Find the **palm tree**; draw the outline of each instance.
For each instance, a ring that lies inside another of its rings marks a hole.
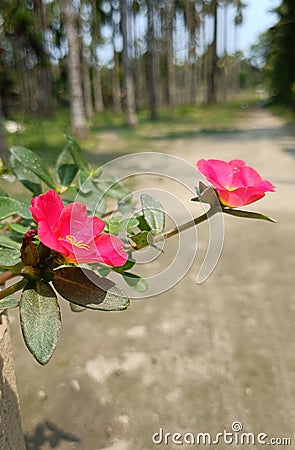
[[[121,29],[123,41],[122,59],[123,71],[124,98],[125,102],[125,112],[126,124],[130,126],[135,126],[137,123],[137,119],[135,111],[135,97],[134,82],[132,70],[132,61],[129,52],[129,37],[130,29],[131,25],[130,20],[132,16],[132,0],[122,0],[120,4],[121,20]]]
[[[94,108],[96,112],[104,112],[104,104],[102,92],[101,74],[99,64],[98,57],[99,33],[99,28],[102,16],[100,5],[101,1],[91,0],[92,16],[91,26],[92,36],[92,47],[93,69],[93,88],[94,104]]]
[[[9,164],[8,163],[8,148],[7,144],[5,131],[4,126],[4,120],[2,112],[2,106],[1,95],[0,97],[0,158],[4,164],[5,165]]]
[[[210,46],[209,52],[210,54],[210,59],[209,68],[207,76],[207,104],[215,103],[217,99],[216,88],[216,82],[217,60],[217,37],[218,15],[218,0],[212,0],[211,5],[211,12],[213,16],[213,40]]]
[[[80,69],[79,46],[77,23],[75,12],[73,7],[72,0],[64,0],[64,11],[66,34],[68,45],[68,55],[67,59],[68,67],[69,87],[70,97],[71,123],[72,133],[79,135],[85,135],[88,130],[84,109]]]
[[[155,40],[154,25],[154,16],[155,0],[146,0],[147,8],[148,29],[147,30],[147,44],[146,67],[146,71],[147,87],[149,99],[149,103],[150,119],[155,121],[157,117],[157,98],[156,94],[155,63],[156,44]]]
[[[175,104],[176,98],[176,76],[174,60],[174,45],[173,41],[174,27],[174,15],[175,9],[174,0],[166,0],[166,28],[167,50],[167,72],[168,94],[168,104],[172,106]]]

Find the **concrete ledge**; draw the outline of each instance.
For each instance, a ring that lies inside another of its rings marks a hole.
[[[25,450],[25,443],[22,430],[20,410],[14,369],[9,322],[7,315],[4,310],[0,310],[0,449],[11,450]]]

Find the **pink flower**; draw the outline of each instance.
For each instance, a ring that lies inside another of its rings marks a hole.
[[[38,235],[42,243],[46,246],[64,255],[67,261],[75,263],[87,263],[102,262],[111,266],[122,266],[126,261],[128,256],[123,249],[123,242],[116,236],[109,234],[101,234],[105,226],[104,221],[97,217],[88,217],[85,204],[73,202],[64,207],[62,200],[54,190],[50,190],[45,193],[35,197],[31,201],[32,205],[30,210],[34,219],[38,224]]]
[[[232,160],[228,162],[220,160],[211,159],[207,160],[202,159],[197,162],[198,169],[215,188],[219,197],[221,203],[226,206],[234,208],[250,204],[265,196],[265,192],[269,191],[274,192],[275,188],[269,181],[263,180],[259,174],[252,168],[246,165],[246,163],[242,160]]]

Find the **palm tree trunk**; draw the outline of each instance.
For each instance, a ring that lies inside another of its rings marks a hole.
[[[92,90],[90,74],[90,69],[87,57],[86,56],[86,52],[88,49],[83,46],[85,48],[84,49],[82,57],[82,75],[83,83],[84,103],[86,116],[87,118],[91,118],[93,114],[93,109]]]
[[[217,20],[218,2],[217,0],[213,0],[212,7],[213,7],[214,27],[214,31],[213,40],[211,45],[210,52],[211,59],[209,67],[208,78],[207,103],[210,104],[215,103],[217,99],[216,96],[216,82],[217,60]]]
[[[174,0],[167,0],[166,5],[166,22],[167,44],[167,60],[168,82],[168,102],[171,107],[175,104],[176,96],[176,77],[174,61],[173,33],[174,29]]]
[[[120,73],[119,58],[118,52],[114,49],[114,66],[112,72],[112,85],[113,105],[113,109],[115,113],[119,113],[122,111],[121,98],[120,76],[119,73]]]
[[[93,70],[93,84],[94,104],[94,108],[96,112],[103,112],[105,108],[103,98],[102,87],[100,70],[96,65]]]
[[[157,120],[157,107],[156,90],[155,71],[155,48],[154,21],[154,0],[147,0],[148,18],[147,43],[148,47],[146,61],[146,71],[147,87],[149,98],[149,104],[150,120]]]
[[[130,0],[122,0],[120,5],[121,7],[121,28],[123,40],[122,63],[123,61],[123,79],[125,99],[125,115],[126,124],[130,126],[135,126],[137,123],[137,119],[135,111],[135,97],[134,82],[131,65],[131,59],[129,56],[129,48],[128,29],[130,29],[130,25],[129,20],[131,16],[131,5]]]
[[[95,62],[93,70],[93,87],[94,109],[97,112],[103,112],[105,108],[104,107],[102,88],[101,77],[97,55],[97,51],[99,43],[98,34],[99,26],[97,16],[98,18],[97,5],[96,0],[91,0],[92,12],[92,36],[93,58]]]
[[[9,157],[5,131],[4,124],[4,118],[2,112],[2,100],[0,95],[0,157],[4,165],[7,166]]]
[[[71,123],[72,133],[79,135],[85,135],[88,130],[84,111],[83,98],[80,69],[79,46],[77,27],[72,2],[72,0],[64,0],[65,23],[66,29],[66,33],[68,44],[68,69],[69,83],[70,99]]]

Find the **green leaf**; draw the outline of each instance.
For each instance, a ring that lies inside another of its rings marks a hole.
[[[60,311],[56,295],[49,283],[42,281],[28,284],[24,289],[21,296],[20,305],[20,317],[23,336],[26,344],[29,350],[38,362],[43,365],[48,362],[56,348],[61,321]]]
[[[80,265],[81,268],[85,268],[90,270],[94,272],[98,275],[104,277],[106,277],[111,271],[110,267],[105,265],[101,263],[95,263],[87,264],[85,263]]]
[[[139,292],[144,292],[148,289],[148,285],[146,281],[144,279],[137,275],[132,273],[126,272],[125,272],[123,276],[127,284],[134,289]]]
[[[61,153],[58,158],[56,166],[56,170],[59,178],[62,185],[67,187],[70,186],[77,174],[79,170],[79,168],[74,160],[71,152],[67,145],[64,150]]]
[[[108,196],[117,200],[122,200],[125,196],[129,194],[129,191],[125,185],[120,181],[116,180],[116,178],[109,178],[111,179],[94,181],[96,188],[104,195]]]
[[[17,146],[10,149],[12,156],[20,162],[22,166],[35,174],[38,178],[42,180],[50,187],[54,189],[56,188],[55,183],[48,170],[45,164],[39,156],[27,148]]]
[[[6,309],[18,307],[19,305],[19,301],[13,298],[13,296],[9,295],[11,296],[6,297],[2,299],[0,299],[0,310],[2,309]]]
[[[259,213],[247,211],[238,210],[236,209],[232,209],[222,208],[222,211],[227,214],[234,216],[243,218],[247,218],[263,220],[268,221],[274,223],[276,223],[277,222],[273,219],[269,217]]]
[[[135,218],[126,218],[120,222],[120,231],[127,231],[127,233],[131,233],[132,232],[132,228],[137,227],[138,227],[139,223],[139,221]]]
[[[142,205],[143,215],[146,221],[152,230],[158,232],[159,234],[163,232],[165,227],[165,213],[163,207],[160,202],[156,200],[151,196],[147,194],[141,194],[141,201]]]
[[[2,220],[14,214],[18,214],[21,210],[21,206],[20,202],[12,198],[6,197],[0,197],[0,220]]]
[[[119,201],[118,206],[118,211],[123,214],[127,214],[132,213],[135,208],[136,204],[133,200],[132,197],[132,195],[128,195],[128,196]]]
[[[126,271],[130,269],[135,265],[135,261],[131,259],[128,259],[124,265],[120,267],[125,271]]]
[[[77,313],[82,312],[86,310],[86,307],[81,307],[73,303],[69,303],[71,311]]]
[[[138,224],[138,228],[142,231],[151,231],[151,227],[148,224],[146,220],[142,214],[141,216],[137,216],[136,219],[137,219],[139,223]]]
[[[129,236],[129,240],[134,241],[132,242],[136,245],[134,246],[132,243],[130,244],[138,250],[139,250],[148,246],[149,246],[148,238],[149,232],[147,231],[143,231],[131,236]]]
[[[12,155],[11,156],[10,160],[12,168],[12,169],[15,175],[21,183],[35,195],[40,195],[42,192],[42,188],[39,177],[36,175],[29,169],[21,164],[17,158]]]
[[[129,300],[125,293],[110,280],[106,278],[100,277],[92,271],[87,269],[82,269],[78,267],[65,267],[54,271],[53,285],[59,294],[64,298],[72,303],[88,308],[97,310],[114,311],[119,311],[127,308],[129,304]]]
[[[111,234],[117,235],[120,231],[120,224],[122,220],[123,219],[119,217],[115,217],[111,219],[106,223],[107,227],[107,231]]]
[[[20,250],[16,248],[15,249],[7,248],[0,247],[0,266],[4,268],[7,268],[13,266],[21,262],[20,255]]]
[[[7,197],[8,195],[6,191],[0,186],[0,196],[3,197]]]
[[[21,245],[20,243],[15,241],[11,239],[5,234],[0,234],[0,247],[4,247],[10,249],[18,249],[19,252],[19,250]]]
[[[21,201],[20,202],[21,206],[21,210],[20,210],[19,214],[23,219],[32,220],[32,216],[30,211],[29,210],[30,205],[31,207],[31,202],[27,200],[23,200]]]
[[[109,233],[117,235],[118,234],[122,231],[124,231],[128,233],[132,233],[132,228],[137,227],[139,223],[138,219],[132,218],[127,218],[125,219],[121,216],[117,216],[110,219],[110,220],[106,222],[106,227]]]
[[[88,164],[81,148],[78,143],[74,138],[70,136],[66,136],[66,142],[67,140],[66,148],[70,153],[75,163],[78,167],[80,169],[85,172],[89,174],[89,171]]]
[[[103,169],[100,167],[97,168],[93,171],[92,171],[90,175],[91,177],[95,182],[98,181],[98,180],[102,174],[103,173]]]
[[[80,192],[84,193],[82,194],[87,194],[92,192],[95,187],[91,178],[89,175],[89,173],[81,170],[79,174],[79,182]]]
[[[19,234],[24,235],[29,229],[29,227],[26,227],[18,223],[13,223],[9,224],[10,229],[15,232]]]

